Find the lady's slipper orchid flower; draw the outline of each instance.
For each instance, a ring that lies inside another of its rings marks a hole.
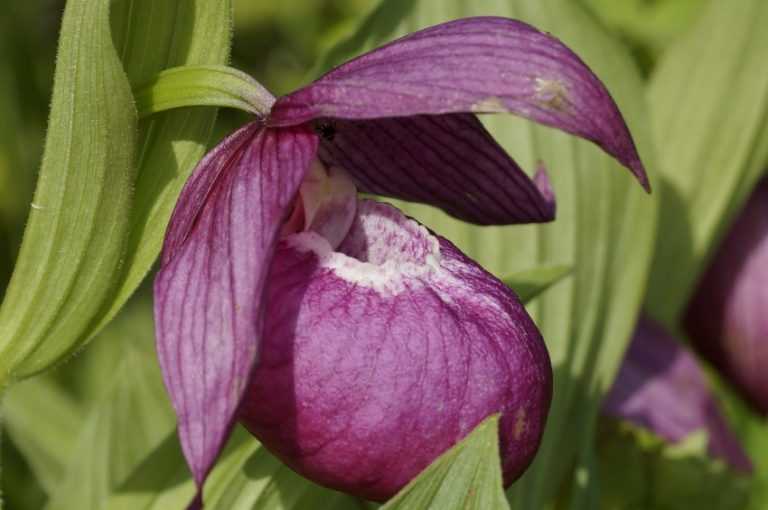
[[[730,429],[709,386],[706,376],[695,355],[676,340],[660,325],[648,317],[642,317],[638,324],[618,375],[611,390],[604,401],[603,410],[607,415],[626,420],[674,443],[685,439],[694,433],[703,431],[707,433],[709,454],[726,462],[735,470],[746,473],[751,473],[753,466],[737,437]]]
[[[758,185],[723,241],[711,264],[703,276],[686,312],[684,326],[693,344],[741,393],[752,406],[763,414],[768,415],[768,303],[768,178],[764,178]]]
[[[538,447],[551,397],[551,367],[542,337],[514,294],[448,242],[390,206],[356,197],[357,190],[435,205],[461,219],[480,225],[551,221],[555,204],[544,172],[530,180],[483,128],[474,113],[511,112],[592,140],[632,170],[646,188],[647,179],[627,127],[605,87],[576,55],[554,38],[521,22],[500,18],[470,18],[418,31],[340,66],[307,87],[275,101],[268,114],[229,136],[202,160],[181,195],[167,231],[161,268],[155,283],[157,347],[165,382],[177,413],[180,441],[196,482],[201,487],[236,420],[241,420],[266,446],[299,473],[328,486],[373,499],[386,499],[490,414],[501,412],[500,437],[505,482],[510,483],[524,471]]]

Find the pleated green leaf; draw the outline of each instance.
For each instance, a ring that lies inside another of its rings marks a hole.
[[[131,228],[126,262],[117,276],[121,285],[110,307],[87,334],[94,334],[117,313],[143,279],[159,253],[165,228],[181,188],[207,147],[216,117],[216,108],[202,107],[159,114],[139,122],[140,154],[136,184],[136,200],[131,211]],[[214,3],[197,0],[113,0],[112,30],[115,41],[134,90],[140,90],[157,78],[166,69],[177,69],[183,65],[192,68],[218,68],[227,61],[231,39],[232,8],[229,0]]]
[[[108,383],[78,427],[77,434],[70,438],[71,447],[65,474],[49,493],[48,510],[101,510],[113,489],[126,479],[146,456],[175,428],[174,415],[166,396],[152,346],[152,322],[151,307],[147,305],[127,310],[101,337],[100,342],[109,342],[119,356],[115,356]]]
[[[108,1],[71,0],[67,5],[63,19],[48,132],[41,170],[21,250],[0,311],[0,385],[6,384],[14,372],[24,375],[45,367],[75,345],[99,312],[110,303],[118,284],[113,275],[118,272],[124,255],[130,226],[129,215],[134,175],[134,151],[136,143],[136,117],[130,87],[112,42]]]
[[[320,487],[302,478],[270,454],[251,436],[243,428],[237,428],[227,447],[206,483],[205,508],[217,510],[357,510],[364,508],[358,500],[347,495]],[[180,510],[185,508],[194,497],[195,487],[183,458],[175,432],[169,436],[136,468],[132,474],[111,496],[104,508],[110,510]]]
[[[268,113],[275,98],[252,77],[234,68],[218,65],[188,65],[164,70],[147,84],[140,87],[136,93],[137,110],[140,118],[159,112],[187,106],[215,106],[235,108],[256,115],[264,116]]]
[[[237,429],[206,485],[205,508],[220,510],[341,510],[366,508],[365,503],[349,496],[317,486],[296,474],[269,453],[243,429]],[[487,419],[463,440],[436,460],[381,509],[488,510],[509,509],[501,484],[501,473],[498,445],[498,416]],[[170,510],[184,508],[194,495],[195,488],[184,462],[176,436],[169,436],[114,493],[105,508],[112,510]]]
[[[509,510],[509,505],[503,492],[498,443],[498,416],[492,416],[481,423],[465,438],[437,459],[386,504],[380,510]]]
[[[715,373],[709,378],[713,383],[713,388],[730,426],[740,441],[753,464],[753,469],[751,483],[748,490],[748,503],[741,506],[747,510],[763,510],[768,507],[768,421],[752,407],[748,405],[733,387]]]
[[[530,470],[511,488],[512,508],[539,510],[550,504],[570,477],[578,453],[588,451],[600,402],[615,376],[645,291],[656,226],[657,204],[656,195],[646,196],[627,171],[589,143],[513,117],[500,115],[482,117],[496,138],[524,168],[534,169],[539,161],[545,162],[552,180],[558,204],[558,219],[549,225],[481,228],[466,225],[426,206],[398,203],[400,207],[452,241],[499,277],[543,265],[564,265],[572,268],[571,276],[527,305],[540,328],[550,351],[555,373],[554,399],[542,447]],[[521,19],[555,35],[576,51],[610,89],[628,123],[653,182],[655,166],[648,127],[643,82],[629,54],[619,43],[604,32],[578,3],[570,0],[414,0],[382,3],[361,24],[359,30],[332,50],[324,64],[326,68],[394,37],[453,18],[475,15],[498,15]]]
[[[658,0],[650,3],[645,0],[581,0],[592,9],[595,14],[608,25],[617,30],[634,42],[655,51],[662,50],[684,31],[696,18],[707,0]]]
[[[184,181],[204,152],[215,118],[214,108],[197,108],[156,116],[137,125],[131,87],[147,82],[163,69],[188,64],[224,64],[228,56],[231,28],[231,8],[228,1],[136,0],[97,1],[73,0],[68,3],[63,24],[45,156],[22,249],[0,313],[0,380],[27,376],[51,366],[81,346],[115,315],[147,273],[159,252],[166,224]]]
[[[744,510],[750,494],[751,482],[749,477],[730,472],[723,462],[710,459],[707,452],[707,438],[705,433],[695,433],[676,445],[669,444],[645,430],[607,420],[601,422],[599,453],[601,488],[600,501],[593,507],[608,510],[677,510],[681,508],[694,508],[698,510]]]
[[[768,424],[762,416],[752,416],[739,425],[738,430],[747,450],[755,465],[755,473],[749,496],[748,510],[762,510],[768,507]]]
[[[216,119],[216,109],[209,106],[158,114],[139,123],[140,154],[135,190],[135,200],[130,219],[131,228],[125,261],[119,274],[120,287],[108,309],[88,334],[92,335],[115,315],[142,281],[159,254],[165,230],[177,198],[187,178],[205,151]],[[232,31],[232,9],[230,0],[212,2],[205,0],[114,0],[120,16],[113,16],[113,29],[131,85],[136,89],[149,82],[162,70],[187,65],[222,65],[228,61]]]
[[[501,278],[506,285],[513,289],[522,303],[527,303],[568,275],[571,270],[570,267],[563,265],[549,265],[518,272],[512,275]]]
[[[38,376],[11,387],[3,400],[3,422],[4,441],[11,441],[22,454],[45,491],[49,493],[54,490],[66,474],[69,462],[75,450],[75,442],[84,418],[83,411],[74,399],[57,384],[50,376]]]
[[[768,29],[768,3],[762,0],[742,0],[738,2],[715,1],[710,2],[689,34],[665,54],[651,82],[649,98],[661,172],[658,188],[662,202],[658,246],[655,256],[647,303],[650,311],[657,318],[674,327],[713,248],[734,215],[741,207],[768,163]]]

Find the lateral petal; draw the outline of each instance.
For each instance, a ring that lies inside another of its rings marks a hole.
[[[364,119],[461,112],[488,113],[509,112],[593,141],[631,170],[645,188],[649,187],[646,174],[624,120],[606,88],[582,60],[556,38],[520,21],[496,17],[476,17],[456,20],[413,33],[352,60],[332,70],[308,86],[277,100],[272,110],[270,122],[275,125],[294,125],[318,118]]]
[[[353,176],[361,191],[437,206],[459,219],[482,225],[543,222],[554,220],[555,210],[554,198],[545,174],[540,172],[538,183],[528,177],[497,143],[473,114],[449,114],[358,120],[328,120],[319,131],[327,130],[321,141],[319,156],[328,166],[339,166]]]
[[[317,136],[304,127],[277,130],[263,129],[253,122],[230,136],[201,161],[182,193],[168,229],[162,266],[154,284],[157,349],[165,383],[178,417],[178,430],[184,454],[200,489],[231,430],[233,418],[256,357],[261,337],[264,311],[263,293],[278,234],[302,180],[316,154]]]

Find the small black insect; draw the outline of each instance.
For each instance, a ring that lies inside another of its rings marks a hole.
[[[329,142],[333,141],[336,133],[336,129],[335,124],[331,121],[320,121],[315,124],[315,131],[325,140]]]

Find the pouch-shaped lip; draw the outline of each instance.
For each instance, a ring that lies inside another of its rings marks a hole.
[[[280,243],[270,277],[267,318],[261,357],[241,406],[240,419],[262,443],[298,472],[328,486],[375,500],[386,499],[490,414],[501,412],[500,435],[505,482],[510,483],[526,468],[538,447],[551,398],[551,369],[543,339],[513,292],[448,243],[387,204],[364,200],[358,204],[358,217],[337,252],[313,232],[291,235]]]

